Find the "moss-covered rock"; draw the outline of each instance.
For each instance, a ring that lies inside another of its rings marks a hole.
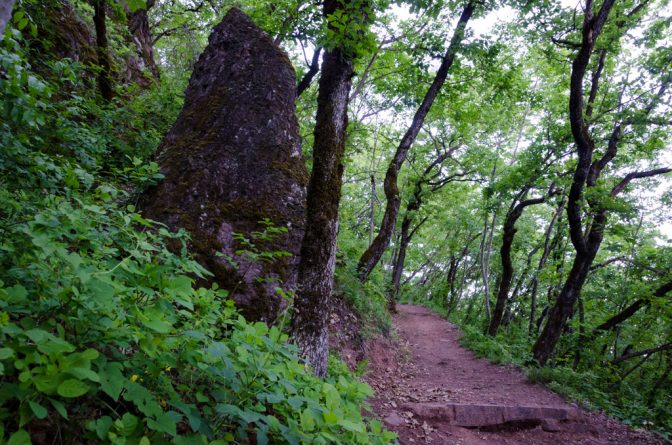
[[[230,291],[246,316],[252,319],[273,320],[284,303],[275,290],[280,286],[291,291],[296,285],[296,271],[304,224],[306,186],[308,178],[300,146],[299,128],[295,113],[295,74],[287,55],[241,11],[233,8],[212,32],[208,45],[196,65],[185,94],[185,105],[175,124],[159,148],[159,160],[165,179],[143,196],[141,206],[147,216],[165,223],[173,229],[184,228],[191,233],[192,247],[200,261],[215,274],[214,281]],[[288,232],[271,241],[256,242],[260,250],[292,252],[293,256],[276,258],[268,262],[249,262],[247,256],[235,253],[244,247],[234,237],[235,232],[250,237],[251,233],[266,228],[259,222],[267,218],[277,227],[288,227]],[[232,257],[237,267],[219,253]]]

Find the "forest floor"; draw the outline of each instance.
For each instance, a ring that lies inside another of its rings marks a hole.
[[[458,444],[465,445],[498,444],[663,444],[665,441],[645,431],[633,429],[601,413],[588,412],[564,401],[562,397],[543,386],[529,383],[523,372],[512,366],[495,365],[477,357],[459,345],[460,332],[457,327],[422,306],[400,305],[393,322],[399,338],[397,342],[379,339],[368,345],[369,370],[364,377],[376,392],[376,399],[371,401],[374,410],[390,430],[398,432],[400,444]]]

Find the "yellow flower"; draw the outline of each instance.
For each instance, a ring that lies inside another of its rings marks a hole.
[[[140,377],[136,374],[132,375],[130,379],[132,382],[136,382],[139,378]]]
[[[165,369],[166,372],[170,372],[172,368],[170,366],[166,366]]]

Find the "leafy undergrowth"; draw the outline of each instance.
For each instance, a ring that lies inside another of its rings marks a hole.
[[[362,284],[356,273],[356,268],[360,246],[352,247],[352,241],[343,235],[339,241],[339,256],[335,273],[335,285],[334,292],[342,296],[344,301],[349,305],[352,310],[362,321],[362,333],[366,338],[378,334],[389,335],[391,328],[391,318],[387,306],[387,299],[384,291],[385,287],[383,283],[384,277],[377,271],[372,274],[369,280]]]
[[[597,368],[575,370],[559,361],[553,366],[539,367],[533,359],[531,352],[532,344],[527,335],[526,329],[518,326],[504,327],[495,338],[485,335],[480,321],[464,324],[464,314],[455,311],[449,318],[464,332],[459,342],[478,356],[498,364],[513,364],[523,369],[532,383],[542,383],[567,399],[589,410],[601,410],[632,426],[653,429],[669,439],[672,435],[672,425],[668,422],[672,415],[672,407],[661,402],[649,403],[642,388],[637,388],[622,378],[608,364]],[[427,302],[418,301],[413,304],[422,304],[445,318],[447,310]]]
[[[146,161],[164,131],[143,131],[152,122],[171,122],[180,105],[165,99],[171,96],[163,84],[127,103],[117,102],[103,108],[79,89],[86,76],[77,64],[62,61],[51,66],[55,77],[49,81],[35,74],[22,56],[18,35],[3,44],[16,46],[10,51],[0,49],[5,74],[0,80],[0,146],[0,333],[0,443],[111,443],[115,444],[334,443],[392,443],[395,434],[383,431],[381,423],[361,415],[372,390],[352,376],[343,365],[332,361],[328,378],[318,380],[298,362],[297,353],[280,327],[244,321],[222,289],[195,287],[193,279],[206,277],[209,273],[189,257],[186,233],[173,233],[143,218],[132,205],[138,190],[160,178],[156,164]]]

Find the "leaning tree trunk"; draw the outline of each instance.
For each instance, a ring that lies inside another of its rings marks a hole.
[[[504,311],[508,298],[509,291],[513,275],[513,267],[511,257],[511,250],[515,234],[517,231],[515,224],[526,207],[544,202],[546,198],[542,197],[522,201],[513,207],[513,208],[507,215],[503,228],[503,239],[500,254],[502,264],[502,268],[495,308],[494,308],[488,329],[487,334],[495,337],[501,323]]]
[[[463,10],[448,47],[433,81],[425,95],[421,104],[417,110],[410,126],[404,135],[388,167],[384,181],[384,190],[387,200],[385,210],[378,234],[365,252],[361,255],[357,268],[360,281],[366,281],[374,268],[380,260],[389,244],[395,227],[401,200],[397,182],[398,176],[408,152],[415,141],[427,115],[446,80],[448,72],[451,67],[464,36],[466,27],[475,7],[475,2],[469,2]]]
[[[105,101],[111,101],[114,95],[112,85],[112,76],[111,72],[112,62],[108,46],[106,22],[106,0],[93,0],[94,14],[94,23],[96,34],[97,52],[100,71],[98,74],[98,83],[101,95]]]
[[[346,49],[339,46],[324,53],[318,93],[316,121],[314,132],[313,165],[307,195],[307,216],[298,275],[298,291],[294,306],[295,310],[292,322],[292,335],[306,363],[312,367],[315,375],[324,376],[326,372],[328,353],[328,328],[327,323],[329,300],[332,293],[338,225],[338,210],[341,193],[343,166],[342,161],[344,154],[346,139],[348,101],[354,69],[354,62]],[[328,16],[345,7],[339,0],[326,0],[323,5],[324,17]]]

